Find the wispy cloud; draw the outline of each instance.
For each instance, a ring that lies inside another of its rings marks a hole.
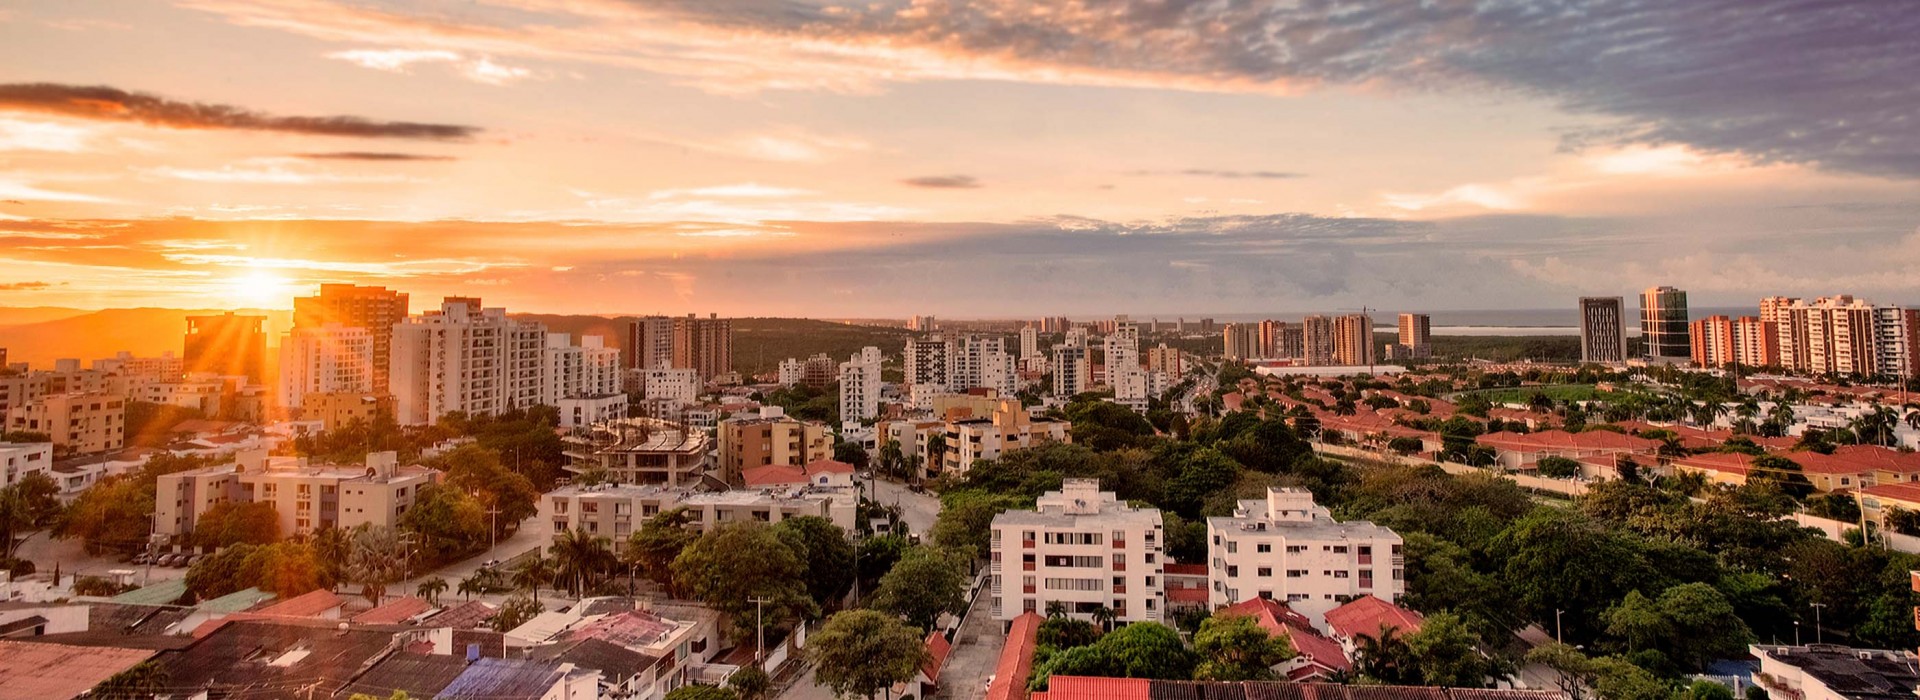
[[[81,86],[47,83],[0,84],[0,110],[51,114],[91,120],[133,122],[166,128],[252,130],[324,136],[442,140],[466,140],[481,131],[476,127],[448,124],[372,120],[356,116],[336,116],[316,117],[271,115],[231,105],[185,102],[103,86]]]
[[[388,152],[347,151],[343,152],[322,152],[297,154],[295,157],[312,160],[333,160],[356,161],[392,162],[433,161],[450,161],[456,158],[452,156],[427,154]]]
[[[297,167],[292,159],[262,158],[212,169],[186,168],[163,166],[144,169],[140,172],[155,176],[185,181],[227,184],[296,185],[331,184],[387,184],[417,181],[405,176],[385,174],[377,175],[344,174]]]
[[[408,73],[414,64],[443,63],[452,65],[458,74],[472,81],[493,85],[505,85],[533,76],[533,70],[499,63],[490,57],[470,57],[454,51],[437,49],[356,49],[328,53],[325,57],[344,61],[370,69],[396,73]]]
[[[54,283],[42,281],[27,281],[25,282],[12,282],[0,283],[0,291],[35,291],[47,289],[55,286]]]
[[[85,150],[92,136],[92,129],[74,125],[0,118],[0,151],[38,151],[76,153]]]
[[[809,190],[794,188],[763,185],[758,183],[744,183],[696,188],[672,189],[654,191],[647,196],[654,200],[693,197],[752,198],[787,198],[814,194]]]
[[[978,188],[983,185],[977,178],[967,175],[945,175],[943,176],[923,176],[904,179],[902,183],[914,187],[940,189],[965,189]]]
[[[82,203],[103,203],[113,201],[108,198],[94,195],[45,189],[25,182],[0,178],[0,198],[17,203],[23,201],[36,201]]]
[[[1128,174],[1142,176],[1171,175],[1233,179],[1291,179],[1305,177],[1301,173],[1267,170],[1239,170],[1190,168],[1176,171],[1162,171],[1146,170],[1134,171]]]

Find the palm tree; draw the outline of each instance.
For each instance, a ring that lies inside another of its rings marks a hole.
[[[458,592],[463,595],[463,600],[471,600],[471,595],[485,592],[487,587],[482,580],[483,572],[477,572],[464,578],[460,582],[458,586]]]
[[[1916,430],[1920,430],[1920,405],[1909,404],[1904,408],[1911,409],[1905,415],[1904,420],[1910,427]]]
[[[534,602],[538,603],[538,595],[540,587],[552,581],[555,575],[555,571],[551,560],[544,557],[536,556],[517,569],[512,579],[513,584],[517,587],[531,591]]]
[[[406,546],[396,529],[385,527],[363,527],[354,531],[346,564],[346,579],[363,585],[363,594],[377,606],[383,598],[387,586],[404,579],[407,554]]]
[[[1106,631],[1111,631],[1113,623],[1116,619],[1115,611],[1105,606],[1098,606],[1091,613],[1092,621]]]
[[[1064,618],[1068,612],[1065,603],[1058,601],[1053,601],[1048,603],[1045,609],[1046,617],[1050,619],[1055,619]]]
[[[899,441],[887,439],[879,450],[879,464],[881,472],[890,476],[901,476],[900,472],[903,465],[904,457]]]
[[[926,449],[928,461],[935,464],[943,464],[945,454],[949,448],[944,433],[933,433],[928,439]]]
[[[558,577],[567,582],[568,591],[576,597],[585,590],[593,579],[612,568],[616,562],[608,539],[590,535],[582,527],[563,533],[557,542],[550,548]]]
[[[449,588],[449,584],[445,578],[435,576],[421,582],[416,589],[419,596],[427,600],[430,604],[437,605],[439,595]]]

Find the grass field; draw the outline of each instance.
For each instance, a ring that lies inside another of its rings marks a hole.
[[[1576,385],[1558,385],[1491,389],[1468,392],[1479,395],[1496,404],[1509,403],[1527,403],[1535,393],[1544,394],[1557,402],[1572,401],[1586,401],[1605,397],[1593,384],[1578,384]]]

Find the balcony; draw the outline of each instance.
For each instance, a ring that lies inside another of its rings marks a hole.
[[[1023,562],[1022,567],[1022,571],[1036,571],[1036,562]]]
[[[1126,546],[1126,541],[1117,539],[1112,541],[1112,547],[1115,549],[1124,549]]]
[[[1022,547],[1025,549],[1034,549],[1036,546],[1036,541],[1032,539],[1026,539],[1022,541]]]
[[[1112,565],[1111,569],[1112,571],[1121,572],[1126,571],[1126,566],[1124,562],[1117,562]]]
[[[1358,555],[1357,563],[1364,566],[1373,564],[1373,556],[1369,554]]]
[[[1030,585],[1023,585],[1023,593],[1028,594],[1032,594],[1036,593],[1036,586]]]
[[[1113,593],[1117,595],[1124,594],[1128,591],[1125,585],[1114,585],[1113,588]]]

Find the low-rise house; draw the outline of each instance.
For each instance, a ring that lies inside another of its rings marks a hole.
[[[1510,469],[1522,469],[1538,463],[1540,459],[1553,456],[1575,459],[1592,456],[1611,455],[1645,456],[1650,460],[1657,455],[1661,442],[1605,430],[1596,430],[1574,433],[1557,429],[1532,433],[1516,433],[1503,431],[1477,436],[1475,443],[1495,450],[1497,465]]]
[[[1753,679],[1774,697],[1784,697],[1799,700],[1910,700],[1920,682],[1920,658],[1910,651],[1856,649],[1842,646],[1820,644],[1797,646],[1756,644],[1750,647],[1751,653],[1760,660],[1760,670]]]
[[[650,518],[676,508],[687,508],[690,518],[703,532],[726,522],[751,522],[776,523],[788,518],[811,515],[827,518],[844,528],[854,527],[851,506],[841,507],[833,495],[800,488],[705,492],[654,485],[643,486],[596,485],[562,487],[546,495],[555,539],[572,529],[583,529],[590,534],[623,541]]]
[[[1424,618],[1418,613],[1393,604],[1376,596],[1369,595],[1354,599],[1326,613],[1325,622],[1331,637],[1339,642],[1350,659],[1364,638],[1381,639],[1388,630],[1402,639],[1420,630]]]
[[[1274,666],[1275,673],[1281,677],[1293,681],[1327,680],[1353,670],[1347,652],[1340,643],[1318,631],[1307,617],[1274,600],[1266,598],[1255,598],[1222,608],[1213,614],[1217,617],[1240,615],[1252,617],[1259,626],[1274,637],[1286,638],[1296,652],[1295,656]]]
[[[802,466],[774,465],[746,469],[743,473],[743,485],[750,489],[788,487],[849,488],[853,486],[855,471],[853,465],[835,460],[824,459],[814,461]]]
[[[507,633],[507,643],[531,658],[561,658],[572,654],[583,664],[593,649],[582,650],[569,643],[592,639],[605,642],[648,659],[632,673],[616,671],[620,676],[611,683],[624,686],[633,698],[657,698],[702,676],[701,669],[713,662],[721,647],[718,613],[688,606],[660,606],[625,597],[588,598],[564,611],[547,611]],[[610,665],[602,654],[596,665]],[[552,645],[567,645],[563,648],[541,648]]]

